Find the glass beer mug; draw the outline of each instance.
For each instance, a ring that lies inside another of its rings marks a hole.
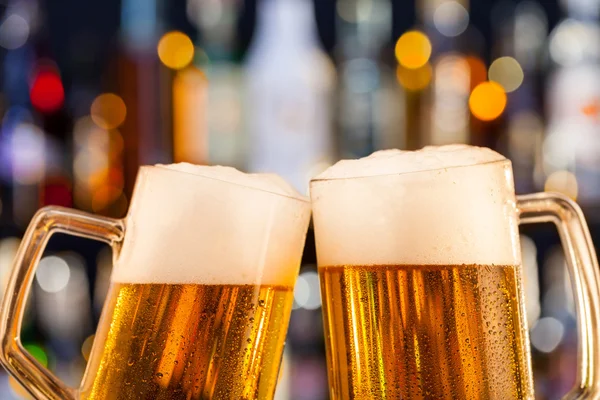
[[[247,175],[227,167],[199,167],[186,164],[170,166],[141,167],[129,211],[122,221],[57,207],[42,208],[34,217],[19,248],[0,316],[1,360],[4,367],[37,399],[269,399],[274,395],[293,297],[293,288],[299,267],[310,215],[310,203],[275,175]],[[110,287],[84,377],[79,388],[69,388],[33,359],[22,347],[19,336],[25,304],[39,259],[50,236],[57,231],[107,242],[114,250],[114,263]]]
[[[579,323],[579,367],[576,385],[568,395],[569,399],[598,398],[598,374],[600,370],[599,292],[598,265],[584,217],[576,204],[561,195],[546,193],[515,197],[511,162],[489,149],[458,145],[426,148],[417,152],[382,151],[364,159],[341,161],[310,182],[318,264],[321,283],[331,399],[534,399],[522,284],[522,274],[518,224],[551,221],[557,225],[564,246],[574,292]]]

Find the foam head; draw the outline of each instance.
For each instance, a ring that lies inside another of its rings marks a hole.
[[[431,146],[418,151],[385,150],[361,159],[340,161],[311,181],[311,195],[317,252],[319,266],[348,265],[446,265],[479,264],[514,265],[520,262],[513,178],[510,162],[501,155],[489,149],[463,145],[450,145],[437,147]]]
[[[125,223],[126,231],[121,251],[116,258],[112,278],[114,282],[133,283],[258,284],[293,285],[298,271],[310,215],[310,203],[282,179],[272,174],[246,174],[229,167],[182,164],[146,166],[139,171],[132,201]]]

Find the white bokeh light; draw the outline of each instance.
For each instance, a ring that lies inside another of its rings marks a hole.
[[[467,29],[469,22],[469,15],[465,7],[455,1],[446,1],[438,6],[434,12],[433,21],[436,28],[442,35],[449,37],[455,37],[461,34]]]
[[[70,269],[68,263],[63,258],[56,256],[48,256],[41,259],[36,274],[36,280],[43,291],[50,293],[56,293],[64,289],[68,284],[70,276]]]
[[[549,353],[556,349],[562,340],[564,335],[564,326],[560,321],[552,317],[545,317],[538,320],[531,330],[531,343],[534,348],[544,353]]]
[[[0,46],[10,50],[17,49],[25,44],[30,34],[30,26],[26,19],[19,15],[15,14],[11,14],[5,18],[0,25]]]
[[[600,56],[600,28],[590,23],[586,23],[572,19],[564,19],[553,31],[550,35],[549,51],[552,59],[556,63],[564,66],[575,65],[585,60],[593,60]]]
[[[318,274],[312,271],[301,273],[297,280],[294,292],[294,302],[293,309],[303,308],[309,310],[314,310],[321,307],[321,300]]]

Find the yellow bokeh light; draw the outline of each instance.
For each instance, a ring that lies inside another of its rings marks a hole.
[[[489,80],[499,83],[504,89],[508,93],[515,91],[521,86],[524,78],[524,73],[520,65],[517,60],[511,57],[500,57],[491,64],[488,71]]]
[[[176,31],[172,31],[163,35],[158,44],[158,55],[162,63],[168,67],[174,69],[181,69],[190,64],[194,56],[194,46],[190,38],[182,32]]]
[[[431,81],[432,75],[432,69],[430,64],[427,63],[423,66],[416,69],[409,69],[402,66],[403,65],[398,65],[396,72],[396,76],[398,81],[403,87],[409,91],[419,91],[425,89]]]
[[[123,194],[122,189],[109,185],[105,185],[98,188],[94,193],[92,199],[92,211],[100,213],[111,204],[116,201],[120,199]]]
[[[14,377],[10,376],[9,375],[8,380],[9,387],[13,393],[15,395],[20,399],[27,400],[31,399],[33,400],[34,399],[27,391]]]
[[[103,129],[113,129],[118,127],[125,121],[127,111],[125,103],[122,98],[115,94],[111,93],[105,93],[96,97],[92,103],[90,111],[91,117],[96,125]]]
[[[495,119],[500,116],[506,107],[507,97],[505,92],[502,86],[495,82],[483,82],[476,86],[471,93],[469,100],[469,107],[473,115],[477,118],[483,121],[490,121]]]
[[[578,185],[577,180],[574,174],[568,171],[564,170],[560,170],[554,172],[547,177],[544,187],[544,190],[548,192],[556,192],[561,193],[569,197],[574,200],[576,200],[578,195]]]
[[[81,351],[82,353],[83,358],[87,361],[88,361],[91,351],[95,335],[90,335],[90,336],[86,338],[82,345]]]
[[[416,69],[424,66],[428,61],[431,55],[432,48],[430,40],[424,33],[417,31],[410,31],[403,34],[396,43],[395,49],[395,53],[398,63],[402,66],[409,69]]]

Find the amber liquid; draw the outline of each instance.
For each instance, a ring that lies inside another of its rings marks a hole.
[[[385,265],[381,266],[337,266],[320,268],[327,355],[331,398],[336,399],[496,399],[501,400],[533,398],[528,347],[523,311],[520,307],[519,266],[465,265],[435,266]]]
[[[112,283],[97,333],[81,391],[81,399],[165,399],[271,399],[275,391],[293,297],[292,288],[276,286],[230,285],[208,285],[118,284]]]

